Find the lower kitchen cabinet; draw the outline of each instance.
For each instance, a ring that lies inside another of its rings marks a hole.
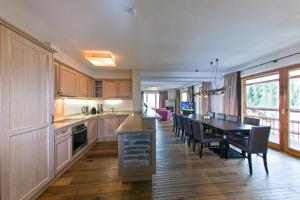
[[[97,138],[97,130],[98,132],[97,127],[98,127],[97,120],[99,118],[95,117],[91,119],[88,122],[88,144],[90,144],[96,140]]]
[[[127,115],[110,115],[106,116],[103,116],[99,117],[98,124],[98,140],[101,141],[116,141],[118,140],[118,136],[115,132],[116,130],[122,123],[127,117]]]
[[[65,128],[67,129],[60,130],[55,132],[55,173],[57,173],[59,172],[66,167],[71,160],[72,158],[72,139],[71,128]]]

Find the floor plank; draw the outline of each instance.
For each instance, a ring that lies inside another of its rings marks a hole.
[[[230,199],[300,199],[300,173],[298,173],[300,166],[300,160],[283,153],[272,150],[269,150],[268,159],[270,173],[268,177],[265,173],[262,159],[258,156],[253,156],[253,176],[249,175],[247,159],[222,159],[217,155],[207,149],[204,150],[202,159],[185,144],[178,143],[172,133],[171,124],[167,122],[159,122],[157,136],[157,172],[152,181],[128,183],[122,183],[120,178],[117,173],[117,144],[109,142],[105,143],[99,143],[88,152],[44,193],[38,199],[43,200],[79,200],[134,199],[210,199],[218,200]]]

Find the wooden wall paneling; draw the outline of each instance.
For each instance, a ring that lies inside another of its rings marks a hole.
[[[60,65],[59,70],[59,76],[60,88],[60,92],[59,94],[63,96],[78,96],[77,88],[78,80],[78,73],[74,70],[62,65]]]
[[[0,126],[1,170],[1,199],[30,199],[32,195],[48,183],[54,175],[54,168],[53,164],[54,154],[54,141],[53,126],[51,123],[51,116],[53,113],[53,60],[52,53],[3,26],[1,26],[0,70],[1,92]]]

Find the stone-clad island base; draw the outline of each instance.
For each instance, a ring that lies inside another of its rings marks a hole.
[[[118,135],[118,160],[119,174],[122,178],[123,182],[139,181],[152,180],[152,175],[155,174],[156,166],[156,120],[161,117],[151,109],[147,109],[142,112],[137,112],[129,115],[126,119],[116,131]]]

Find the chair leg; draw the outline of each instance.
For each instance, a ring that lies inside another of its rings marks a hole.
[[[248,153],[248,158],[249,170],[251,176],[252,174],[252,162],[251,153]]]
[[[199,152],[199,156],[201,160],[202,156],[203,148],[203,143],[200,144],[200,149],[198,145]]]
[[[244,160],[245,158],[245,152],[246,151],[242,150],[242,156]]]
[[[195,152],[196,145],[196,141],[194,139],[193,144],[193,152]]]
[[[267,174],[269,174],[267,162],[267,153],[263,153],[263,155],[264,167]]]

